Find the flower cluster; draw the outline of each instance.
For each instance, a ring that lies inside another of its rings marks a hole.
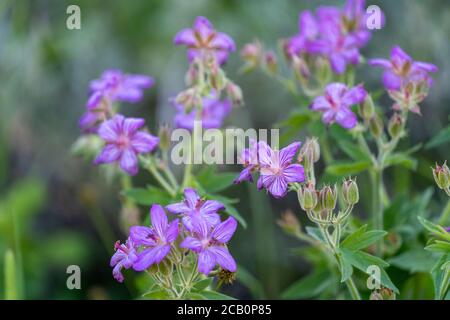
[[[421,113],[418,104],[423,101],[428,94],[428,90],[432,85],[432,79],[429,73],[434,73],[439,70],[435,65],[424,62],[415,61],[397,45],[391,50],[391,55],[389,60],[385,59],[372,59],[368,61],[369,65],[383,68],[383,83],[390,95],[397,104],[393,106],[395,110],[401,110],[405,108],[416,113]]]
[[[299,21],[299,33],[288,40],[285,45],[285,51],[288,57],[292,58],[297,57],[303,58],[305,55],[320,56],[326,57],[329,61],[334,72],[340,74],[345,72],[348,64],[357,65],[360,61],[360,54],[359,50],[367,44],[371,38],[371,34],[367,27],[367,16],[364,5],[365,0],[348,0],[344,8],[342,9],[334,7],[319,7],[314,15],[311,11],[305,11],[300,14]]]
[[[113,112],[112,108],[112,104],[117,101],[136,103],[142,99],[143,95],[143,90],[152,87],[154,83],[154,79],[146,75],[130,74],[124,74],[121,70],[111,69],[103,72],[101,78],[91,81],[89,88],[90,95],[86,105],[87,110],[80,119],[79,124],[82,131],[87,133],[96,131],[99,123],[103,121]]]
[[[304,170],[302,165],[292,162],[301,144],[300,142],[295,142],[280,150],[274,150],[266,143],[262,141],[258,142],[252,141],[250,148],[242,150],[241,161],[244,166],[244,168],[234,183],[239,183],[243,181],[253,181],[252,173],[258,171],[260,175],[257,184],[258,189],[265,188],[270,194],[276,198],[281,198],[285,196],[288,190],[289,183],[299,183],[304,181]]]
[[[349,89],[345,84],[339,83],[332,83],[326,87],[324,95],[315,98],[311,106],[311,110],[322,112],[323,114],[322,121],[326,124],[337,123],[345,129],[351,129],[355,127],[357,123],[357,116],[351,111],[351,106],[364,102],[367,95],[367,93],[362,85],[357,86]]]
[[[224,205],[218,201],[201,199],[196,190],[187,188],[184,192],[184,201],[169,205],[165,209],[172,214],[181,216],[181,225],[178,217],[170,222],[163,207],[157,204],[152,205],[150,212],[152,227],[138,226],[131,227],[129,237],[124,244],[116,243],[115,252],[111,259],[111,263],[114,278],[120,282],[125,280],[120,270],[132,268],[137,271],[142,271],[159,264],[166,258],[170,260],[175,264],[180,263],[176,256],[178,256],[177,252],[181,251],[184,257],[186,251],[192,252],[197,256],[198,272],[208,275],[214,269],[217,264],[223,269],[232,272],[236,272],[236,263],[226,247],[237,227],[237,222],[232,216],[222,222],[217,211],[224,209]]]

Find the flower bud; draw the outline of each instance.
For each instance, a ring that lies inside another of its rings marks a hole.
[[[168,125],[161,125],[159,128],[158,136],[160,140],[159,144],[159,148],[163,151],[167,151],[169,149],[170,145],[170,141],[171,131]]]
[[[186,90],[181,92],[176,96],[175,101],[178,104],[180,104],[184,106],[186,110],[186,112],[190,112],[193,108],[201,104],[201,99],[194,87]]]
[[[394,139],[399,138],[402,132],[403,120],[399,113],[394,113],[394,114],[391,118],[388,125],[388,131],[391,138]]]
[[[383,131],[383,123],[379,116],[375,114],[370,120],[369,124],[369,128],[372,134],[375,138],[379,138],[382,135]]]
[[[345,201],[348,205],[353,205],[359,202],[359,192],[358,187],[355,180],[350,179],[343,181],[342,188],[342,194]]]
[[[274,75],[277,74],[278,70],[278,64],[276,56],[274,52],[270,51],[269,51],[265,53],[264,58],[265,64],[269,72]]]
[[[195,85],[199,82],[200,76],[197,63],[194,63],[190,64],[185,76],[185,82],[188,87],[190,87]]]
[[[300,233],[300,223],[292,211],[288,210],[282,214],[281,219],[277,220],[277,224],[288,234],[290,234],[295,235]]]
[[[311,72],[305,60],[300,57],[296,56],[293,56],[292,59],[291,65],[294,71],[296,76],[301,80],[308,80],[311,76]]]
[[[383,287],[380,289],[378,289],[372,292],[369,299],[372,300],[396,300],[396,296],[394,292],[391,289]]]
[[[307,138],[304,144],[300,150],[299,152],[299,156],[303,159],[307,159],[311,164],[317,162],[320,158],[320,147],[318,143],[318,139],[315,137],[311,137],[313,138]]]
[[[322,203],[322,207],[327,210],[334,210],[337,200],[337,191],[336,184],[332,189],[330,186],[326,186],[321,190],[319,195],[321,203]]]
[[[227,79],[223,70],[216,64],[214,64],[211,69],[210,71],[209,78],[209,83],[211,87],[219,91],[223,90],[226,84],[227,80]]]
[[[436,183],[439,188],[444,190],[450,187],[450,171],[445,161],[444,164],[440,166],[436,164],[436,167],[432,169],[433,175],[434,178]]]
[[[254,41],[254,42],[246,44],[244,46],[240,54],[242,59],[246,61],[248,64],[248,66],[253,68],[258,66],[260,63],[262,55],[262,47],[260,42],[258,41]]]
[[[221,268],[218,274],[217,275],[219,282],[221,282],[228,285],[233,283],[236,279],[236,272],[231,272],[222,268]]]
[[[237,106],[242,106],[243,104],[243,96],[241,88],[233,82],[229,81],[227,85],[226,84],[226,89],[228,97],[232,100],[233,104]]]
[[[369,120],[373,117],[375,110],[374,103],[372,97],[369,95],[368,94],[365,100],[361,105],[360,103],[359,110],[360,116],[367,121],[368,120]]]
[[[302,186],[298,191],[298,197],[301,208],[305,211],[309,211],[315,208],[317,204],[318,200],[317,192],[316,191],[313,186]]]

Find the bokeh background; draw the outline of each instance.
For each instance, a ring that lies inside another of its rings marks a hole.
[[[30,299],[127,299],[135,297],[137,286],[117,284],[112,277],[109,261],[114,241],[125,237],[118,227],[119,190],[117,186],[106,182],[95,167],[70,153],[70,147],[80,134],[77,124],[86,102],[88,83],[106,68],[119,68],[127,72],[148,74],[156,78],[156,86],[147,91],[144,102],[124,108],[126,114],[145,117],[150,128],[156,131],[158,123],[169,122],[175,111],[167,101],[184,87],[184,76],[187,66],[184,48],[173,47],[172,40],[178,30],[191,25],[197,15],[207,16],[217,29],[232,35],[239,49],[246,43],[258,37],[268,48],[277,49],[278,40],[297,33],[298,12],[325,4],[342,5],[343,1],[245,0],[193,0],[101,1],[1,0],[0,5],[0,272],[0,299],[4,291],[3,258],[6,249],[13,249],[16,255],[20,297]],[[409,141],[411,145],[427,141],[448,123],[450,107],[450,3],[446,0],[414,0],[374,1],[367,3],[379,5],[386,13],[386,27],[375,33],[370,45],[363,50],[365,57],[386,57],[393,45],[398,44],[418,60],[434,62],[440,69],[430,94],[422,106],[423,116],[411,116]],[[239,229],[231,245],[232,251],[238,262],[252,275],[244,286],[240,281],[224,290],[237,298],[279,298],[281,291],[294,281],[309,272],[310,267],[302,257],[293,255],[291,250],[300,244],[285,236],[275,222],[286,208],[301,213],[294,195],[282,201],[273,200],[245,185],[229,188],[227,195],[241,198],[237,208],[249,223],[248,229]],[[244,92],[245,106],[233,112],[227,123],[244,128],[270,128],[287,116],[292,109],[298,107],[293,99],[281,86],[259,72],[243,76],[238,71],[242,63],[237,53],[232,55],[225,69],[230,78],[241,86]],[[434,162],[449,159],[448,145],[420,151],[418,170],[408,175],[395,173],[387,181],[391,192],[407,191],[414,195],[433,185],[430,168]],[[67,290],[66,285],[66,267],[71,264],[80,265],[82,272],[82,290]],[[380,88],[380,71],[363,66],[358,69],[358,79],[374,90]],[[81,30],[67,30],[66,25],[66,7],[75,3],[81,7]],[[442,200],[436,191],[433,200],[437,209]],[[141,207],[141,216],[147,215],[148,208]],[[224,170],[238,170],[232,166]],[[363,205],[359,211],[364,215]]]

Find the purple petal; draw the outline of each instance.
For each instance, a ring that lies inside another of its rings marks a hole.
[[[323,123],[327,124],[327,125],[331,123],[335,120],[336,111],[334,110],[329,110],[323,113],[322,119]]]
[[[368,65],[377,67],[381,67],[385,69],[391,69],[392,67],[391,63],[389,60],[383,59],[371,59],[369,60],[368,61]]]
[[[90,96],[86,104],[86,107],[91,110],[96,108],[101,101],[103,97],[103,93],[100,91],[94,91]]]
[[[132,147],[138,152],[141,153],[147,153],[152,151],[158,146],[159,142],[159,138],[145,132],[138,132],[133,135],[131,142]]]
[[[187,29],[183,29],[177,33],[174,39],[174,44],[176,45],[180,45],[193,46],[197,43],[196,42],[195,36],[193,30],[190,28],[185,28]]]
[[[124,171],[130,175],[134,175],[137,174],[138,170],[138,159],[136,153],[132,150],[128,149],[123,151],[120,160],[120,166]]]
[[[145,124],[145,120],[141,118],[126,118],[123,123],[123,132],[129,136],[133,135],[138,130]]]
[[[413,61],[411,57],[402,49],[398,46],[394,46],[391,52],[391,58],[392,62],[396,65],[402,65],[407,62],[411,62]]]
[[[188,212],[192,210],[183,202],[178,202],[180,203],[171,204],[166,206],[167,211],[168,211],[173,214],[180,214]]]
[[[346,66],[346,62],[344,58],[341,54],[331,54],[329,58],[330,60],[331,66],[334,72],[338,74],[341,74],[345,72]]]
[[[438,67],[436,65],[424,62],[414,62],[414,67],[416,67],[427,72],[431,72],[434,73],[438,71]]]
[[[126,77],[126,86],[133,86],[143,88],[149,88],[154,85],[154,79],[151,77],[145,75],[131,74]]]
[[[130,237],[136,244],[150,246],[155,246],[156,242],[153,237],[154,233],[152,229],[148,227],[142,226],[132,226],[130,229]]]
[[[399,90],[401,87],[402,82],[402,78],[398,76],[394,73],[390,71],[385,71],[383,74],[383,83],[386,88],[390,90]]]
[[[115,142],[118,138],[120,134],[122,131],[122,124],[124,120],[124,117],[120,115],[116,115],[111,119],[102,123],[98,131],[99,136],[104,140],[108,142]]]
[[[220,210],[222,210],[225,208],[223,204],[217,201],[213,200],[206,200],[202,205],[199,210],[200,213],[204,215],[209,215],[207,214],[215,213]]]
[[[175,241],[178,236],[178,229],[179,221],[180,220],[176,219],[170,223],[166,231],[166,240],[170,243]]]
[[[210,250],[203,250],[205,251],[201,251],[198,255],[198,268],[199,272],[204,273],[202,274],[208,275],[214,267],[216,263],[215,255],[211,252],[208,251]]]
[[[234,233],[237,227],[237,222],[233,217],[229,217],[229,218],[215,227],[211,235],[211,237],[222,243],[226,243],[230,240]]]
[[[291,183],[296,182],[302,182],[305,180],[304,173],[304,168],[302,165],[298,164],[293,164],[291,165],[290,165],[284,169],[283,170],[283,176],[286,180],[286,181]]]
[[[164,245],[162,246],[157,246],[143,251],[138,255],[138,259],[133,265],[133,269],[137,271],[142,271],[148,268],[155,263],[160,263],[169,252],[170,250],[170,245]]]
[[[275,177],[272,182],[267,188],[269,192],[270,193],[276,198],[280,198],[285,196],[287,192],[287,181],[282,177],[275,176]]]
[[[310,108],[315,111],[325,111],[331,108],[331,106],[328,100],[323,96],[319,96],[314,99],[313,103]]]
[[[196,207],[198,200],[200,200],[200,198],[196,190],[190,188],[186,188],[184,191],[184,196],[190,208],[193,209]]]
[[[199,33],[203,39],[205,39],[209,37],[213,31],[213,26],[211,22],[205,17],[201,16],[199,16],[195,19],[193,27],[195,31]]]
[[[280,166],[283,167],[290,163],[294,157],[298,150],[301,144],[301,142],[295,142],[291,144],[284,148],[279,151],[279,158]]]
[[[205,220],[201,217],[195,216],[197,217],[191,217],[191,223],[193,228],[193,232],[198,235],[199,239],[206,239],[208,238],[209,230],[210,229],[208,225]]]
[[[103,148],[101,152],[94,161],[95,164],[99,164],[108,163],[114,162],[118,160],[122,157],[122,150],[116,147],[116,145],[112,144],[108,144]]]
[[[303,35],[308,38],[315,38],[318,33],[318,26],[316,20],[314,16],[311,12],[307,10],[300,13],[299,20],[299,26],[300,34]]]
[[[215,48],[227,51],[235,51],[236,49],[235,43],[231,37],[224,33],[218,32],[214,38],[211,42],[211,45]]]
[[[166,234],[166,230],[168,225],[168,221],[167,216],[162,207],[163,206],[157,205],[159,204],[155,204],[151,206],[150,212],[152,225],[157,235],[161,238],[165,238]]]
[[[113,255],[111,258],[110,262],[110,266],[112,267],[116,265],[122,260],[126,258],[126,254],[120,250],[117,250]]]
[[[141,89],[132,87],[122,87],[116,94],[117,99],[121,100],[126,102],[133,103],[139,102],[142,98],[143,97],[143,93]]]
[[[345,106],[350,106],[361,103],[366,99],[367,93],[365,89],[364,89],[362,85],[358,85],[358,86],[352,88],[343,95],[342,102]]]
[[[180,247],[183,248],[187,248],[195,252],[200,252],[202,248],[202,243],[197,239],[193,237],[188,236],[181,242]]]
[[[118,282],[122,283],[124,280],[124,278],[121,272],[122,266],[120,263],[114,267],[112,272],[113,276]]]
[[[344,128],[347,129],[351,129],[355,127],[357,123],[357,118],[355,114],[348,108],[341,108],[336,114],[336,122]]]
[[[208,249],[209,253],[210,251],[214,255],[217,262],[222,268],[231,272],[236,272],[237,267],[234,259],[229,252],[225,247],[213,246]]]
[[[248,167],[243,169],[239,175],[234,181],[235,185],[244,181],[248,181],[253,182],[252,171],[253,166],[248,166]]]

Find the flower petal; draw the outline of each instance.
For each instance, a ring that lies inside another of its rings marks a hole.
[[[187,206],[186,206],[185,202],[178,202],[180,203],[171,204],[166,206],[167,211],[168,211],[173,214],[182,214],[191,211],[191,209]]]
[[[315,98],[310,108],[311,110],[318,111],[325,111],[331,108],[331,105],[329,101],[323,96],[320,96]]]
[[[341,100],[342,104],[346,106],[350,106],[361,103],[364,101],[367,95],[366,91],[362,85],[359,85],[352,88],[345,93]]]
[[[137,271],[142,271],[148,268],[155,263],[161,262],[164,258],[170,251],[170,245],[165,245],[163,246],[158,246],[144,250],[138,256],[137,261],[133,265],[133,269]]]
[[[161,205],[155,204],[151,206],[150,212],[151,218],[151,222],[156,234],[161,238],[165,238],[168,225],[168,218]]]
[[[130,237],[133,241],[135,243],[139,245],[154,246],[156,245],[156,241],[153,239],[154,234],[153,230],[149,227],[141,226],[132,226],[130,229]]]
[[[229,252],[225,247],[213,246],[208,249],[209,252],[213,253],[217,262],[222,268],[231,272],[236,272],[237,267],[234,259]]]
[[[108,142],[114,142],[118,139],[119,135],[122,131],[122,125],[125,118],[121,115],[116,115],[111,119],[102,123],[98,131],[99,136],[104,140]]]
[[[184,191],[184,196],[187,203],[190,208],[193,209],[196,207],[198,200],[200,200],[200,198],[196,190],[191,188],[186,188]]]
[[[193,46],[197,43],[196,42],[195,36],[193,30],[190,28],[187,28],[183,29],[177,33],[174,39],[174,44],[176,45],[180,45]]]
[[[120,159],[120,166],[124,171],[130,175],[134,175],[137,174],[138,170],[138,159],[135,152],[129,149],[124,151],[123,152]]]
[[[138,132],[133,135],[131,142],[132,147],[138,152],[141,153],[147,153],[152,151],[158,146],[159,142],[159,138],[145,132]]]
[[[218,241],[222,243],[226,243],[230,240],[234,233],[237,227],[237,222],[233,217],[229,217],[229,218],[216,226],[213,231],[211,235],[211,237]]]
[[[183,248],[187,248],[191,250],[196,252],[200,252],[202,248],[202,243],[197,239],[193,237],[188,236],[181,242],[180,247]]]
[[[304,172],[304,168],[302,165],[298,164],[293,164],[291,165],[290,165],[284,169],[283,170],[283,176],[286,180],[286,181],[291,183],[296,182],[303,182],[305,179]]]
[[[215,255],[207,250],[203,250],[205,251],[201,251],[198,255],[198,268],[199,272],[204,273],[202,274],[208,275],[214,267],[216,263],[216,260]]]
[[[267,186],[268,191],[276,198],[280,198],[285,196],[287,192],[287,182],[283,177],[279,177],[277,176],[272,182],[269,186]]]
[[[141,118],[126,118],[123,123],[123,132],[129,136],[133,135],[135,133],[145,124],[145,120]]]
[[[357,123],[357,118],[355,114],[348,108],[341,108],[336,114],[336,122],[344,128],[347,129],[351,129],[355,127]]]
[[[122,152],[116,145],[112,144],[108,144],[103,148],[101,152],[94,161],[95,164],[98,164],[109,163],[117,161],[122,156]]]
[[[283,167],[291,163],[291,162],[298,150],[301,144],[301,142],[295,142],[293,143],[292,143],[286,147],[280,150],[279,155],[279,163],[281,167]]]
[[[178,231],[179,221],[180,220],[176,219],[170,223],[166,231],[166,239],[169,243],[173,242],[177,239],[178,235]]]
[[[402,82],[402,78],[390,71],[385,71],[383,74],[383,83],[386,88],[390,90],[399,90],[401,87]]]
[[[224,205],[218,201],[212,200],[206,200],[201,206],[199,210],[199,212],[203,215],[207,215],[212,213],[216,213],[217,211],[225,209]]]

